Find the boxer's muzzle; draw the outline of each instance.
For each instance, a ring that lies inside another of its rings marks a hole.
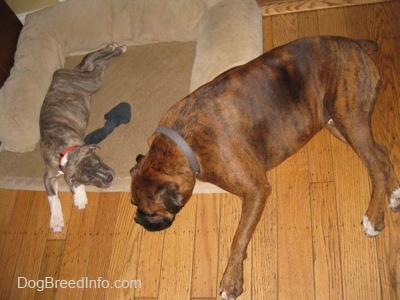
[[[138,208],[136,214],[134,218],[135,222],[143,226],[146,230],[151,231],[160,231],[165,229],[171,226],[175,218],[174,214],[173,217],[162,216],[156,213],[149,214]]]

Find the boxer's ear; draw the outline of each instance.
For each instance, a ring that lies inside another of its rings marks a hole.
[[[183,206],[182,202],[184,198],[179,192],[179,188],[177,184],[174,182],[169,182],[163,186],[163,193],[166,198],[164,202],[164,204],[167,210],[172,213],[175,214],[179,212]]]
[[[139,165],[140,164],[145,156],[141,154],[140,154],[136,157],[136,161]]]
[[[141,154],[139,154],[136,158],[136,164],[132,169],[131,167],[130,174],[132,176],[134,176],[135,173],[139,168],[145,156]]]

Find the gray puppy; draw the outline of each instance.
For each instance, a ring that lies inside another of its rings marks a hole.
[[[126,51],[126,47],[113,43],[100,50],[87,54],[79,65],[72,69],[60,69],[55,72],[48,92],[41,109],[40,118],[40,130],[41,138],[40,147],[46,169],[44,177],[44,182],[51,210],[50,227],[54,232],[61,232],[64,226],[64,222],[61,204],[58,194],[57,176],[63,174],[66,181],[71,191],[74,195],[74,204],[79,209],[84,209],[87,203],[87,198],[84,185],[92,185],[102,188],[106,188],[110,186],[114,178],[114,172],[110,167],[103,163],[99,156],[95,154],[96,145],[85,145],[84,138],[90,111],[90,96],[99,90],[101,85],[106,65],[111,59],[120,55]]]

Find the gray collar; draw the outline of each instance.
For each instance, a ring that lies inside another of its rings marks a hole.
[[[160,133],[165,135],[171,139],[180,149],[190,164],[196,177],[199,174],[200,170],[200,166],[196,157],[193,152],[191,148],[188,144],[178,132],[168,127],[164,126],[159,126],[161,127],[156,128],[154,132],[155,133]]]

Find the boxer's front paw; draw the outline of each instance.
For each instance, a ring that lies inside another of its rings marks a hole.
[[[382,224],[377,224],[373,222],[365,215],[363,218],[362,225],[363,223],[364,231],[365,235],[369,237],[374,237],[378,235],[383,229],[384,226],[382,221]]]
[[[81,186],[75,187],[74,192],[74,205],[80,210],[84,209],[86,206],[88,202],[87,196],[86,194],[84,185],[79,185]]]
[[[234,268],[229,268],[228,266],[221,281],[220,288],[220,296],[222,300],[232,300],[237,299],[237,297],[241,295],[243,291],[243,271],[241,266]]]
[[[400,212],[400,188],[399,188],[395,190],[394,190],[391,195],[390,201],[390,205],[389,206],[392,211],[396,212]]]

